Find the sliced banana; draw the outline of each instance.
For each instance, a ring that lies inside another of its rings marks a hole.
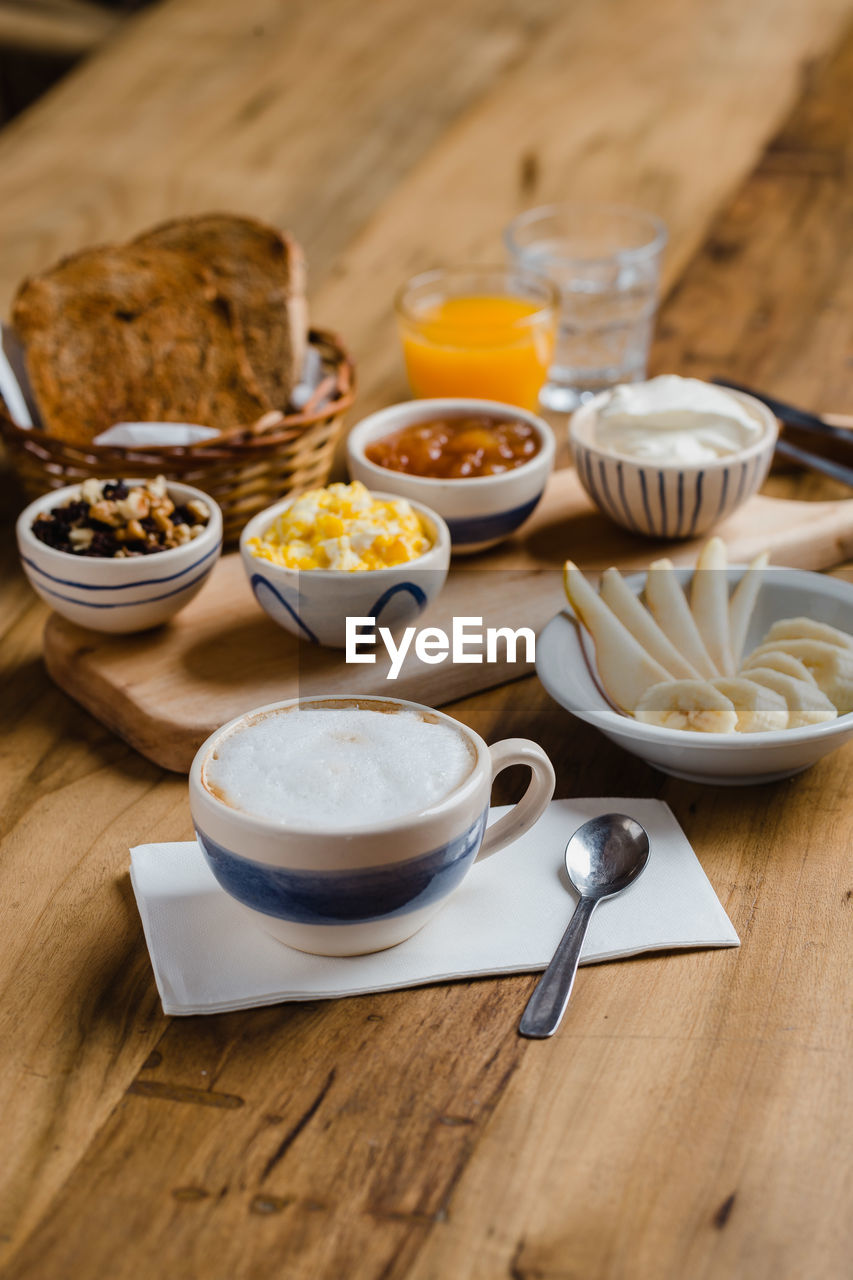
[[[712,537],[701,549],[691,583],[691,612],[707,652],[717,669],[725,676],[734,676],[735,670],[729,631],[729,604],[727,570],[727,555],[725,545],[719,537]]]
[[[740,665],[746,641],[746,637],[760,587],[764,571],[769,561],[769,553],[763,552],[752,561],[738,583],[732,594],[729,604],[729,616],[730,638],[733,659],[736,668]]]
[[[676,577],[672,563],[666,558],[652,563],[646,579],[645,596],[647,605],[657,623],[675,647],[700,675],[709,679],[721,674],[712,661],[700,635],[684,593]]]
[[[737,714],[736,730],[741,733],[752,733],[787,729],[789,720],[788,704],[781,694],[744,676],[716,678],[710,683],[731,701]]]
[[[648,689],[634,709],[635,718],[642,723],[669,728],[707,733],[732,733],[736,729],[738,716],[732,701],[707,680],[676,680],[654,686]]]
[[[674,678],[698,678],[699,674],[678,651],[637,596],[625,582],[616,568],[608,568],[601,577],[600,597],[652,658],[668,671]]]
[[[776,640],[770,642],[770,649],[780,650],[802,661],[812,674],[818,686],[835,707],[839,714],[845,714],[853,710],[853,650],[820,641],[803,639],[799,640]],[[761,645],[750,655],[750,659],[761,657],[768,646]]]
[[[748,676],[751,668],[758,666],[775,670],[811,685],[817,688],[817,682],[812,674],[802,661],[785,652],[768,645],[762,644],[761,649],[768,651],[750,655],[744,662],[741,670],[742,674]]]
[[[564,567],[564,583],[567,596],[577,615],[592,635],[595,645],[596,664],[602,685],[609,698],[624,711],[631,712],[649,687],[670,679],[669,673],[655,661],[602,600],[573,562],[567,561]]]
[[[768,555],[764,552],[751,562],[729,599],[725,543],[712,537],[699,554],[688,597],[668,559],[655,560],[647,574],[643,604],[614,567],[603,573],[599,594],[570,560],[565,563],[565,591],[578,619],[593,637],[600,683],[613,704],[643,723],[707,733],[770,732],[828,721],[853,711],[853,635],[806,617],[783,618],[772,625],[761,643],[746,658],[742,657]]]
[[[836,645],[843,648],[853,650],[853,636],[825,623],[819,622],[806,617],[798,617],[776,621],[770,628],[764,638],[764,643],[776,640],[799,639],[813,639]]]
[[[820,689],[805,682],[769,668],[756,667],[750,669],[749,679],[781,694],[787,702],[789,713],[788,729],[835,719],[837,715],[836,709],[826,696]]]

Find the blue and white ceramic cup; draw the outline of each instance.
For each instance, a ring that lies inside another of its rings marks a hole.
[[[217,881],[266,931],[293,948],[315,954],[345,956],[381,950],[400,943],[421,929],[461,882],[474,864],[510,844],[538,820],[552,797],[556,777],[543,748],[526,739],[507,739],[489,747],[472,729],[431,708],[401,700],[376,697],[343,698],[331,696],[281,702],[246,713],[217,730],[199,749],[189,774],[191,810],[199,844]],[[432,721],[446,723],[463,736],[471,756],[471,771],[445,798],[427,808],[393,820],[352,826],[346,830],[324,830],[321,810],[310,828],[252,815],[229,805],[206,784],[205,767],[220,740],[256,718],[297,705],[305,708],[358,707],[389,712],[412,711]],[[491,785],[496,774],[511,764],[528,764],[532,778],[524,797],[486,831]]]

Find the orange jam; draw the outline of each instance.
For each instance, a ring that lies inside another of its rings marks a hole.
[[[365,448],[365,456],[374,464],[395,471],[426,477],[444,479],[486,477],[517,468],[540,452],[541,442],[535,429],[524,421],[497,419],[482,414],[415,423],[374,441]]]

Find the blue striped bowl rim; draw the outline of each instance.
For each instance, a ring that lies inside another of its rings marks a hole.
[[[136,589],[140,587],[158,585],[176,580],[197,568],[219,552],[222,544],[220,540],[212,549],[183,569],[173,574],[110,585],[86,583],[57,576],[49,573],[29,557],[21,554],[21,560],[31,570],[53,583],[86,591],[119,591]]]
[[[83,608],[103,610],[119,608],[127,609],[160,601],[182,593],[202,581],[210,572],[212,565],[208,565],[196,576],[165,592],[139,599],[124,599],[117,601],[93,601],[66,594],[48,587],[42,582],[37,583],[39,591],[46,595]],[[175,577],[185,576],[220,550],[218,545],[211,553]],[[132,585],[136,587],[144,584],[124,584],[116,590]],[[85,584],[70,583],[74,586],[85,586]],[[30,565],[29,561],[22,557],[25,564]],[[92,588],[104,590],[112,588]],[[37,566],[33,566],[39,572]]]

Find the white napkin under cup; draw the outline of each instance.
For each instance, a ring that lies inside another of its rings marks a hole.
[[[357,957],[328,958],[295,951],[273,938],[218,885],[195,842],[141,845],[131,850],[131,878],[164,1011],[174,1015],[221,1012],[282,1002],[334,998],[464,978],[541,970],[547,966],[578,899],[566,876],[563,851],[570,836],[586,819],[608,812],[626,813],[646,827],[652,851],[646,870],[626,891],[596,907],[583,948],[581,963],[611,960],[655,950],[738,946],[740,940],[668,805],[649,799],[599,798],[554,801],[525,836],[473,869],[435,917],[414,937],[388,950]],[[507,810],[494,808],[490,822]]]

